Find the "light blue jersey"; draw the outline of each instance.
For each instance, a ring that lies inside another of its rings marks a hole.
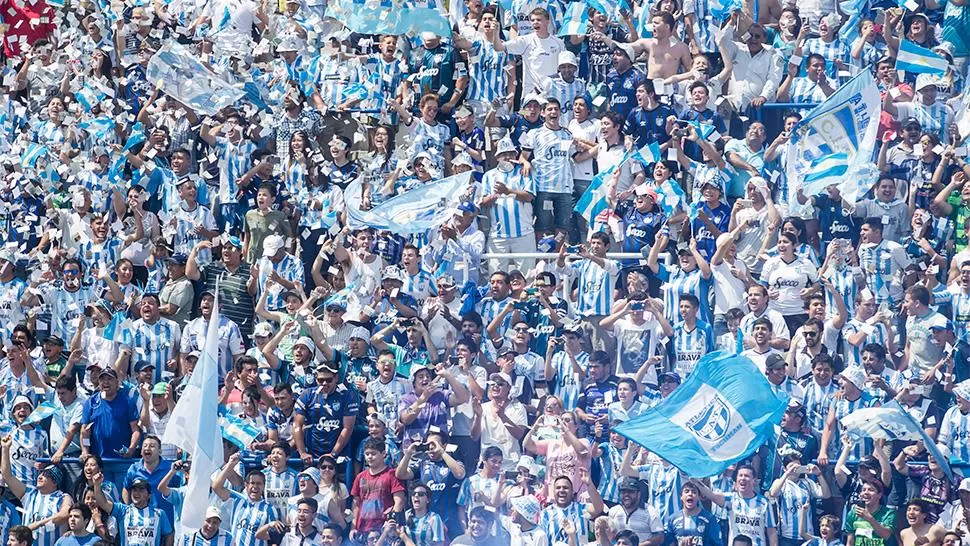
[[[552,357],[552,366],[555,371],[554,392],[563,402],[564,410],[571,411],[575,409],[581,392],[582,383],[585,373],[581,375],[575,372],[568,354],[563,350],[555,353]],[[584,372],[588,369],[589,356],[585,351],[575,355],[576,362]]]
[[[691,373],[699,360],[704,355],[715,350],[715,337],[711,325],[698,319],[693,329],[688,330],[684,321],[679,322],[674,328],[673,346],[674,354],[674,370],[684,378]]]
[[[64,492],[56,490],[49,494],[42,494],[34,487],[26,484],[26,492],[21,501],[23,509],[23,524],[27,525],[53,516],[59,512],[61,505],[65,502],[70,502],[70,497]],[[60,536],[63,527],[58,525],[50,526],[44,525],[34,531],[34,546],[52,546]]]
[[[618,266],[616,261],[604,259],[605,269],[589,258],[568,263],[565,269],[560,270],[560,274],[578,278],[578,291],[576,303],[576,313],[581,317],[598,316],[610,315],[613,302],[613,290],[618,274]]]
[[[491,221],[490,237],[494,239],[499,238],[515,238],[535,233],[533,225],[534,220],[533,201],[522,201],[512,193],[497,194],[496,187],[499,182],[503,184],[511,191],[524,191],[534,196],[537,190],[534,179],[530,177],[523,177],[520,166],[514,165],[512,171],[504,172],[498,169],[492,169],[484,173],[482,181],[484,196],[497,195],[497,199],[487,206],[488,214]]]
[[[531,151],[532,172],[536,185],[536,190],[540,192],[565,193],[571,193],[573,189],[573,180],[572,157],[576,150],[571,133],[564,128],[552,129],[545,125],[529,131],[522,137],[521,146],[524,151]]]
[[[237,546],[268,546],[267,541],[257,539],[255,535],[259,528],[268,523],[282,519],[281,514],[273,505],[265,500],[253,502],[241,494],[233,491],[229,500],[231,508],[231,527],[234,531]]]
[[[178,324],[167,318],[161,317],[153,324],[149,324],[143,318],[134,321],[125,341],[128,349],[131,353],[131,362],[146,360],[154,365],[154,371],[153,382],[159,382],[171,375],[167,370],[167,363],[176,357],[180,346],[181,330]]]
[[[766,529],[777,527],[777,520],[771,502],[762,495],[758,495],[745,499],[739,493],[725,493],[725,505],[728,509],[729,534],[727,544],[733,543],[734,538],[742,534],[751,538],[753,546],[768,546]]]
[[[132,505],[115,502],[111,514],[118,521],[118,536],[119,546],[161,546],[163,537],[173,532],[173,527],[168,517],[163,510],[147,506],[143,508],[138,508]]]
[[[970,415],[964,413],[955,405],[947,410],[943,417],[939,430],[937,442],[950,448],[951,454],[950,459],[952,463],[970,463]]]

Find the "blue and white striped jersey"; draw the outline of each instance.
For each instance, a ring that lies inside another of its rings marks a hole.
[[[679,322],[674,328],[673,344],[674,358],[674,370],[684,378],[691,373],[699,360],[704,355],[715,350],[715,337],[711,325],[698,319],[694,329],[688,330],[684,321]]]
[[[586,91],[587,86],[586,81],[580,78],[576,77],[570,82],[566,82],[559,73],[541,81],[541,96],[549,98],[554,98],[559,101],[562,109],[562,114],[560,120],[560,124],[564,126],[573,118],[573,114],[572,105],[575,98],[583,95]]]
[[[598,462],[601,470],[599,486],[597,488],[603,500],[609,503],[618,503],[620,500],[618,487],[622,460],[627,448],[619,449],[609,442],[604,442],[599,445],[601,452]]]
[[[57,336],[66,341],[72,339],[77,329],[77,320],[82,319],[85,307],[94,300],[98,291],[98,285],[89,285],[81,284],[78,290],[72,292],[66,289],[63,281],[57,280],[42,287],[41,297],[44,303],[50,306],[51,312],[51,334]]]
[[[149,506],[138,508],[132,505],[115,502],[111,514],[117,519],[119,529],[118,536],[119,546],[161,546],[163,537],[172,533],[174,528],[163,510]]]
[[[410,533],[410,535],[416,546],[433,546],[444,542],[446,537],[445,534],[444,523],[441,517],[435,512],[428,512],[422,516],[415,515],[413,508],[406,511],[406,519]]]
[[[728,509],[729,535],[727,543],[733,543],[735,537],[742,534],[751,538],[753,546],[768,546],[768,542],[765,529],[777,527],[777,522],[772,503],[762,495],[756,495],[751,498],[745,499],[737,493],[725,493],[725,504]]]
[[[287,500],[298,493],[297,476],[297,472],[288,468],[280,473],[275,472],[272,468],[267,468],[262,471],[266,479],[266,483],[264,492],[266,500],[276,508],[279,513],[284,513],[287,507]]]
[[[247,139],[241,139],[237,144],[224,137],[216,137],[215,152],[218,158],[219,174],[219,188],[218,195],[220,204],[236,203],[239,190],[238,181],[252,166],[251,154],[257,149],[256,144]]]
[[[941,141],[945,143],[947,130],[954,119],[954,110],[944,100],[938,100],[929,106],[919,101],[896,103],[897,111],[897,119],[903,120],[909,117],[914,117],[919,121],[923,131],[936,134]]]
[[[888,334],[884,324],[878,322],[870,325],[857,319],[853,318],[846,323],[842,330],[843,344],[844,349],[843,354],[843,360],[846,367],[851,366],[861,366],[862,362],[861,355],[862,349],[866,344],[873,343],[879,344],[885,347],[888,339]],[[859,332],[867,328],[872,328],[873,332],[867,335],[864,341],[858,345],[852,345],[846,338]]]
[[[957,285],[949,287],[939,286],[933,293],[933,303],[938,305],[945,303],[950,303],[951,314],[949,318],[953,321],[955,332],[957,339],[967,339],[968,332],[970,332],[970,294],[966,294],[962,288]]]
[[[23,484],[35,484],[38,473],[36,465],[38,459],[46,456],[50,453],[48,435],[39,425],[27,429],[19,427],[15,428],[11,436],[13,441],[11,445],[10,458],[11,473]]]
[[[664,315],[672,325],[680,321],[679,312],[679,296],[683,294],[691,294],[699,299],[699,319],[709,324],[713,323],[713,318],[709,296],[712,280],[704,278],[699,267],[687,273],[678,266],[668,266],[660,263],[656,277],[664,283],[661,287],[663,291],[664,303]]]
[[[510,56],[504,52],[497,52],[489,41],[483,39],[474,41],[473,46],[469,53],[469,83],[468,92],[466,96],[467,100],[474,101],[490,102],[505,96],[507,92],[507,75],[506,70],[511,66],[509,62]]]
[[[782,487],[781,495],[778,499],[778,528],[779,538],[792,539],[800,539],[802,533],[814,534],[812,518],[808,518],[807,529],[801,529],[799,518],[802,505],[809,504],[821,497],[821,490],[818,484],[806,476],[796,481],[787,480]]]
[[[524,134],[521,140],[522,151],[531,151],[532,174],[535,179],[536,190],[540,192],[571,193],[573,189],[572,157],[576,150],[571,134],[567,129],[561,128],[555,130],[543,125]]]
[[[153,382],[158,382],[171,375],[166,369],[168,361],[174,359],[178,353],[180,347],[181,329],[177,323],[164,317],[159,317],[155,324],[150,324],[143,319],[139,319],[133,322],[130,330],[126,335],[125,341],[127,348],[131,353],[131,362],[133,363],[139,360],[145,360],[150,362],[155,366]]]
[[[586,514],[586,504],[579,502],[573,502],[563,509],[554,503],[542,510],[539,515],[538,526],[544,530],[549,538],[552,545],[561,542],[567,542],[567,537],[562,524],[567,518],[577,527],[577,536],[582,537],[588,536],[589,524]]]
[[[261,297],[261,292],[266,285],[267,280],[273,271],[274,271],[282,278],[289,282],[302,281],[304,272],[301,260],[295,256],[287,252],[282,259],[277,263],[273,263],[268,257],[263,257],[258,260],[259,277],[257,298]],[[284,290],[278,290],[269,292],[267,299],[267,309],[273,311],[278,311],[284,309],[284,302],[282,296]]]
[[[802,405],[806,410],[807,422],[813,434],[820,435],[823,430],[835,396],[840,390],[835,381],[830,381],[828,385],[824,386],[818,384],[814,378],[809,378],[802,384],[803,392]]]
[[[92,269],[96,268],[103,271],[113,268],[121,253],[121,239],[109,234],[109,238],[102,243],[97,243],[90,239],[78,244],[78,257],[81,261],[89,279],[92,274]]]
[[[491,221],[490,238],[511,238],[520,237],[534,233],[534,214],[532,201],[521,201],[513,194],[496,194],[496,184],[500,182],[511,190],[528,192],[534,196],[537,190],[535,180],[531,177],[523,177],[520,165],[514,165],[513,170],[509,172],[504,172],[498,169],[492,169],[484,173],[482,181],[484,195],[498,195],[497,199],[486,207]]]
[[[571,411],[575,409],[579,398],[585,373],[582,376],[574,371],[571,361],[565,350],[561,350],[553,354],[551,362],[556,375],[553,385],[553,391],[563,402],[564,410]],[[575,359],[580,368],[585,372],[588,366],[589,355],[585,351],[575,355]],[[551,377],[546,380],[552,381]]]
[[[2,544],[7,544],[9,533],[9,529],[15,525],[21,524],[21,517],[19,512],[15,506],[5,499],[0,499],[0,540]]]
[[[438,291],[435,277],[430,273],[420,268],[415,275],[409,275],[405,270],[405,281],[402,290],[407,294],[414,298],[418,305],[422,306],[426,298],[438,295]]]
[[[174,252],[188,255],[198,242],[209,239],[197,232],[198,227],[208,230],[217,230],[215,219],[208,207],[198,205],[192,210],[187,210],[184,200],[174,215],[176,219],[176,232],[173,242]],[[200,266],[209,263],[212,258],[211,249],[201,248],[196,256]]]
[[[559,271],[560,275],[578,278],[578,285],[575,311],[580,317],[585,317],[610,314],[613,302],[613,288],[616,282],[618,271],[617,262],[604,258],[605,269],[590,259],[582,259],[571,262]]]
[[[870,243],[860,245],[858,253],[860,266],[866,278],[866,285],[875,295],[878,305],[887,302],[891,304],[902,301],[903,293],[901,278],[902,272],[911,262],[904,249],[898,242],[883,240],[877,246]]]
[[[815,53],[822,56],[826,62],[826,76],[833,82],[838,82],[838,68],[835,63],[836,61],[848,63],[850,58],[848,45],[844,43],[837,37],[831,42],[825,42],[821,37],[810,38],[805,41],[804,47],[806,58],[809,53]]]
[[[451,132],[448,126],[441,123],[430,125],[416,116],[410,125],[409,132],[412,158],[422,152],[427,152],[434,161],[437,167],[443,172],[444,154],[447,145],[451,138]]]
[[[939,430],[937,442],[950,448],[951,454],[951,463],[965,463],[970,462],[970,415],[964,413],[955,405],[947,410],[943,417]]]
[[[235,530],[236,546],[268,546],[267,541],[257,539],[255,535],[260,527],[270,522],[283,519],[277,509],[266,500],[251,501],[242,494],[232,491],[231,498],[227,501],[231,507],[231,528]]]
[[[855,313],[855,302],[859,287],[852,269],[847,267],[840,269],[833,267],[829,267],[825,273],[825,277],[831,281],[836,291],[841,297],[846,308],[847,316],[852,317]],[[824,290],[826,309],[825,320],[831,320],[836,317],[837,307],[833,298],[829,290]]]
[[[670,517],[682,509],[680,490],[686,477],[682,472],[672,465],[655,457],[651,456],[652,463],[636,466],[640,479],[647,481],[649,491],[647,502],[659,511],[664,526],[668,522]]]
[[[199,531],[187,536],[183,536],[181,542],[176,546],[234,546],[233,536],[220,528],[216,535],[210,539],[206,539]]]
[[[41,494],[32,484],[25,484],[26,491],[21,501],[23,509],[23,524],[27,525],[50,517],[58,513],[63,502],[71,502],[70,496],[59,490],[55,490],[49,494]],[[44,525],[34,531],[34,546],[53,546],[62,533],[63,527],[55,525],[51,526]]]

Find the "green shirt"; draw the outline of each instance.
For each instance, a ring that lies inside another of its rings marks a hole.
[[[895,510],[885,507],[881,507],[873,514],[874,518],[879,524],[892,530],[893,534],[887,539],[882,539],[875,531],[872,525],[867,521],[857,516],[852,508],[853,507],[849,507],[844,528],[845,533],[854,533],[855,537],[854,546],[895,546],[895,534],[896,518],[897,514]]]
[[[965,227],[968,220],[970,220],[970,208],[962,203],[962,196],[958,193],[954,193],[948,197],[947,202],[952,208],[950,218],[954,221],[955,243],[954,253],[958,253],[968,246],[968,238]]]

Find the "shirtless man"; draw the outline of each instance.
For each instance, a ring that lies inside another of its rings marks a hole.
[[[927,503],[921,499],[913,499],[907,504],[905,516],[910,526],[900,531],[901,546],[941,546],[946,529],[936,524],[926,523]]]
[[[669,78],[689,69],[693,65],[689,47],[682,41],[673,36],[675,22],[672,15],[665,12],[655,14],[652,18],[653,30],[653,37],[640,39],[628,44],[615,44],[613,40],[599,32],[593,32],[590,38],[604,41],[611,47],[621,47],[633,52],[630,58],[635,60],[642,52],[648,52],[648,79]]]

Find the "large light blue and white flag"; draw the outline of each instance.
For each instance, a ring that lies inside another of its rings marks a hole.
[[[220,468],[224,461],[222,438],[219,427],[218,403],[219,309],[218,286],[213,308],[207,328],[205,341],[201,356],[172,414],[164,435],[163,443],[175,445],[191,456],[193,477],[186,488],[181,519],[183,533],[200,529],[204,521],[204,515],[209,503],[209,477]]]
[[[803,179],[803,190],[806,195],[815,195],[824,191],[827,186],[839,183],[848,169],[849,164],[848,155],[844,153],[835,153],[821,157],[813,162]]]
[[[950,480],[954,479],[948,461],[938,449],[936,443],[913,417],[894,400],[879,407],[863,408],[841,418],[841,425],[846,433],[855,438],[867,438],[888,440],[922,441],[928,452],[940,466]]]
[[[949,62],[945,57],[906,39],[901,39],[896,61],[896,70],[908,73],[944,75],[949,67]]]
[[[574,2],[564,11],[558,35],[559,37],[584,35],[587,33],[589,20],[588,6],[581,2]]]
[[[451,25],[446,14],[437,9],[426,7],[411,7],[399,2],[388,2],[384,0],[333,0],[327,4],[327,16],[337,20],[352,31],[363,34],[389,34],[398,35],[412,33],[430,32],[446,38],[451,36]]]
[[[213,115],[225,107],[238,103],[246,94],[241,85],[232,85],[200,62],[197,56],[175,41],[171,41],[163,46],[149,61],[146,72],[146,79],[164,92],[201,114]]]
[[[804,187],[807,177],[811,175],[817,177],[824,173],[825,158],[835,155],[835,159],[828,163],[828,167],[833,167],[836,162],[843,160],[840,154],[844,154],[847,167],[837,185],[849,205],[854,204],[855,197],[866,192],[859,185],[871,181],[873,152],[875,148],[881,101],[878,87],[870,71],[862,71],[807,114],[792,130],[789,158],[787,169],[787,180],[795,187]]]
[[[788,401],[777,395],[749,358],[719,351],[702,356],[692,373],[668,398],[639,416],[617,426],[615,431],[659,456],[692,477],[714,476],[748,456],[773,437],[775,425],[779,425]]]
[[[369,227],[379,230],[387,230],[402,234],[418,234],[440,226],[454,215],[455,209],[471,184],[472,180],[470,172],[465,172],[418,187],[388,200],[368,212],[360,210],[358,202],[351,198],[347,198],[348,223],[352,228]],[[352,184],[348,189],[359,186]]]

